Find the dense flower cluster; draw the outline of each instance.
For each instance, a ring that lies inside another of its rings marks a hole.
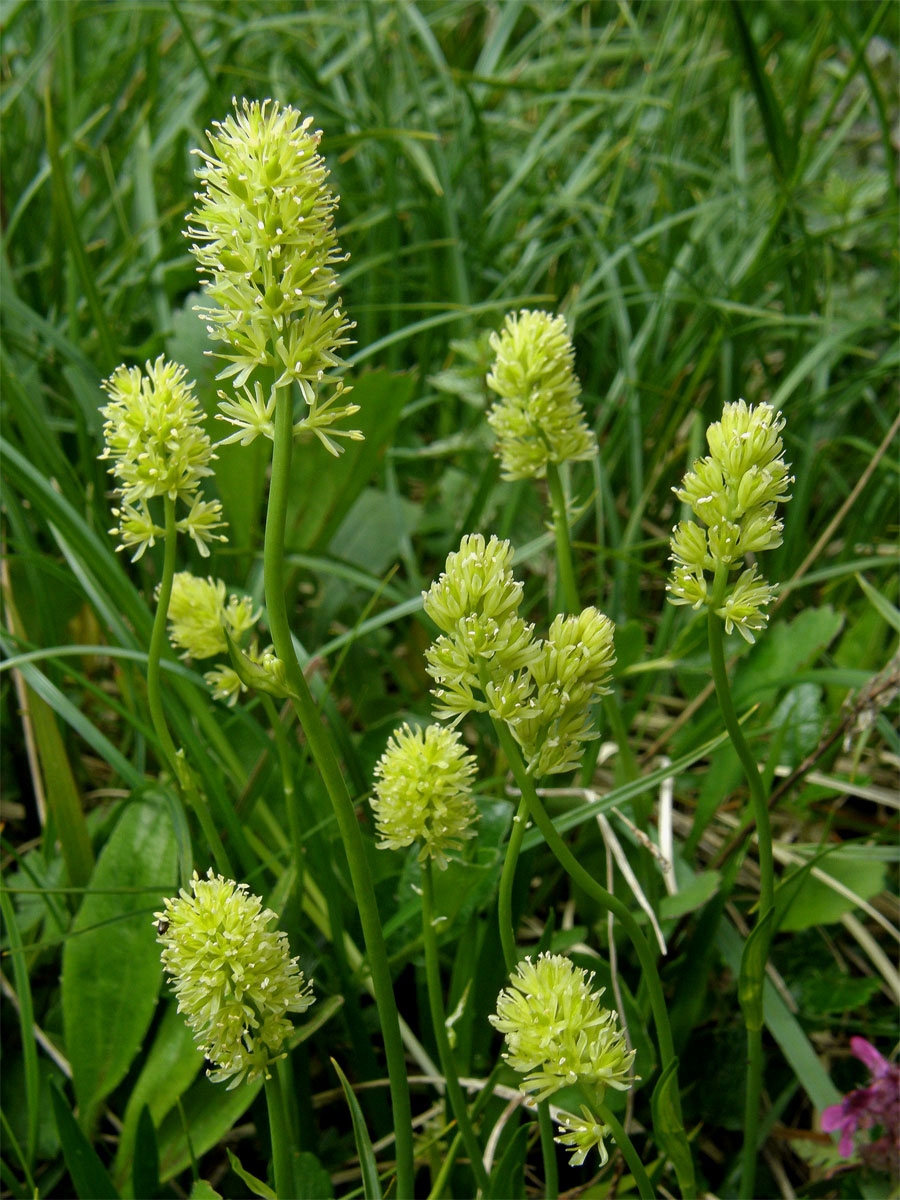
[[[590,720],[590,706],[605,691],[614,662],[612,622],[592,607],[579,614],[555,619],[546,640],[535,637],[534,628],[518,615],[523,585],[514,579],[511,568],[512,550],[508,542],[475,534],[463,537],[459,550],[448,555],[444,572],[424,596],[424,607],[442,632],[426,652],[427,668],[435,681],[434,695],[438,702],[437,715],[456,721],[469,712],[481,711],[508,724],[522,748],[529,769],[538,776],[570,770],[577,766],[583,741],[595,737]]]
[[[202,881],[194,872],[190,895],[183,888],[176,899],[165,899],[164,911],[155,914],[164,969],[173,978],[179,1013],[183,1013],[202,1052],[215,1068],[208,1073],[215,1083],[230,1079],[229,1090],[243,1081],[269,1076],[269,1065],[282,1056],[281,1047],[293,1028],[285,1013],[305,1011],[313,1002],[311,987],[290,955],[286,935],[268,929],[277,914],[262,907],[261,899],[248,893],[247,886],[214,875],[211,869]]]
[[[755,563],[730,582],[730,572],[741,569],[746,556],[780,546],[783,523],[776,517],[776,505],[790,499],[788,488],[793,481],[783,457],[783,417],[766,403],[753,407],[740,400],[725,406],[721,420],[708,427],[707,438],[710,454],[695,462],[676,494],[708,528],[687,519],[677,524],[670,542],[674,567],[668,586],[671,603],[712,607],[725,623],[728,634],[735,628],[749,643],[755,641],[754,632],[764,628],[768,616],[764,610],[774,595],[773,589],[760,577]],[[713,582],[708,581],[707,572],[713,572]]]
[[[618,1028],[616,1013],[600,1004],[604,989],[591,991],[593,977],[561,955],[541,954],[534,963],[527,957],[510,977],[510,985],[499,993],[496,1014],[489,1018],[493,1026],[505,1035],[506,1049],[504,1056],[512,1068],[524,1074],[523,1090],[535,1093],[538,1103],[566,1086],[580,1085],[588,1099],[602,1101],[607,1087],[625,1091],[632,1085],[631,1073],[634,1051],[628,1051],[623,1032]],[[608,1130],[584,1108],[582,1118],[569,1115],[562,1121],[560,1141],[574,1149],[573,1164],[582,1163],[589,1149],[596,1145],[604,1163],[607,1157],[603,1139]]]
[[[876,1169],[897,1173],[900,1169],[900,1067],[889,1062],[865,1039],[857,1036],[850,1039],[851,1053],[868,1067],[872,1077],[868,1087],[853,1090],[838,1104],[823,1110],[821,1125],[826,1132],[840,1131],[839,1151],[843,1157],[853,1156],[855,1135],[860,1131],[874,1129],[879,1134],[876,1138],[860,1145],[859,1151],[864,1163]]]
[[[208,556],[210,540],[226,540],[214,531],[223,526],[219,501],[203,501],[198,494],[203,479],[213,473],[209,464],[215,456],[203,425],[203,414],[183,366],[166,361],[163,356],[145,364],[145,371],[120,365],[102,385],[110,400],[103,408],[105,448],[100,458],[113,461],[109,471],[116,478],[121,507],[114,510],[121,542],[117,549],[131,548],[135,561],[166,532],[151,513],[148,502],[160,496],[189,505],[188,514],[177,521],[178,530],[189,533],[203,556]]]
[[[207,135],[212,153],[196,152],[204,162],[196,174],[202,186],[187,229],[210,303],[203,311],[211,336],[226,345],[220,356],[228,363],[218,377],[234,379],[235,395],[222,394],[221,416],[238,430],[226,440],[246,444],[259,435],[272,437],[276,391],[295,382],[303,397],[307,411],[294,427],[295,435],[314,434],[332,454],[341,452],[333,437],[360,438],[360,432],[334,429],[334,424],[358,411],[358,406],[343,402],[344,386],[326,373],[340,365],[339,350],[348,343],[351,325],[341,307],[335,266],[346,258],[339,250],[333,223],[337,200],[327,183],[328,171],[318,149],[321,134],[297,110],[268,101],[245,101]],[[273,389],[265,396],[261,383],[250,378],[262,367],[276,373]]]
[[[174,575],[168,611],[170,641],[182,653],[182,657],[198,660],[236,651],[243,664],[240,676],[233,666],[218,666],[206,673],[204,678],[213,691],[213,697],[234,704],[238,696],[251,685],[281,697],[287,696],[283,665],[269,646],[260,651],[255,637],[245,652],[239,645],[245,634],[253,628],[261,613],[249,596],[230,595],[226,601],[226,585],[221,579],[201,579],[188,572],[179,572]]]
[[[403,848],[421,840],[420,862],[431,857],[441,869],[447,865],[446,852],[459,846],[461,840],[476,836],[472,827],[477,815],[469,786],[476,769],[474,756],[466,751],[456,731],[432,724],[423,731],[405,725],[395,731],[376,767],[376,784],[372,804],[382,848]]]
[[[506,479],[539,478],[546,474],[547,464],[591,458],[596,448],[596,440],[587,425],[580,399],[580,385],[574,373],[574,351],[563,316],[552,316],[546,312],[525,310],[507,316],[502,331],[491,336],[490,344],[495,353],[495,360],[486,382],[499,398],[488,413],[488,421],[497,436],[497,452]]]

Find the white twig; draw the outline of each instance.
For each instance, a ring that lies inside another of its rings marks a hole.
[[[652,927],[662,954],[667,955],[667,949],[665,940],[653,909],[640,886],[619,841],[604,814],[598,813],[596,818],[604,840],[611,850],[616,862],[638,903],[647,915]]]

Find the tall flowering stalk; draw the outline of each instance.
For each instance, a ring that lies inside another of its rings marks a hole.
[[[746,557],[780,546],[783,527],[775,509],[790,498],[789,487],[793,481],[783,455],[783,417],[768,404],[749,406],[741,400],[725,405],[721,418],[707,429],[708,455],[695,462],[675,494],[690,506],[700,522],[685,520],[676,525],[671,541],[673,569],[668,585],[670,602],[707,610],[711,669],[723,721],[746,774],[757,835],[760,873],[760,901],[756,925],[745,948],[739,992],[747,1032],[748,1054],[742,1171],[742,1196],[754,1197],[759,1101],[762,1079],[762,991],[774,909],[774,865],[768,805],[761,773],[738,720],[728,679],[723,634],[736,630],[750,644],[767,622],[766,608],[775,591],[760,575],[756,562],[746,567]]]
[[[581,388],[574,369],[575,351],[563,316],[540,311],[525,310],[507,316],[502,330],[491,335],[490,344],[496,355],[486,383],[499,396],[488,414],[488,421],[497,438],[496,451],[505,479],[546,478],[552,510],[558,581],[558,600],[553,612],[575,614],[580,609],[569,527],[568,505],[561,470],[566,463],[591,459],[597,452],[596,438],[588,426],[581,400]],[[636,778],[638,773],[618,705],[608,693],[603,694],[603,710],[619,749],[621,762],[627,778]]]
[[[175,572],[177,533],[188,532],[203,556],[209,556],[209,542],[223,540],[220,502],[201,498],[201,483],[213,473],[209,463],[216,457],[203,426],[203,415],[184,367],[160,358],[143,369],[121,365],[102,385],[110,400],[103,408],[105,448],[100,458],[110,460],[120,506],[114,510],[120,542],[117,550],[132,549],[134,562],[160,537],[164,539],[164,560],[148,654],[147,685],[151,718],[165,758],[188,801],[193,805],[220,869],[230,870],[226,851],[182,753],[176,749],[166,721],[160,686],[160,663]],[[180,505],[187,505],[187,513],[179,517]]]
[[[522,585],[514,579],[511,568],[512,550],[509,543],[477,534],[464,536],[459,549],[448,556],[444,572],[424,596],[424,608],[441,632],[425,653],[439,715],[457,722],[471,711],[488,714],[522,796],[501,881],[499,906],[501,939],[507,967],[512,972],[518,959],[511,923],[511,875],[527,815],[536,823],[552,853],[570,877],[621,924],[638,954],[654,1017],[663,1067],[675,1070],[673,1041],[655,958],[634,917],[619,899],[599,885],[578,861],[557,832],[538,795],[534,780],[542,773],[569,770],[578,762],[585,743],[596,736],[588,719],[589,706],[605,688],[613,660],[612,623],[594,608],[554,620],[548,639],[535,638],[533,629],[519,615]],[[684,1195],[691,1195],[694,1186],[691,1168],[683,1166],[679,1180]],[[688,1150],[682,1160],[691,1163]]]
[[[450,1101],[467,1152],[478,1189],[487,1196],[491,1183],[483,1162],[483,1151],[475,1133],[463,1093],[448,1037],[439,966],[432,861],[442,870],[447,866],[447,853],[475,835],[476,808],[471,796],[471,781],[476,769],[474,757],[465,750],[457,731],[433,724],[420,731],[405,726],[395,731],[376,767],[376,783],[372,806],[381,840],[380,848],[401,848],[421,842],[418,858],[422,868],[422,915],[427,987],[434,1033]]]
[[[359,432],[336,427],[357,409],[344,401],[346,390],[334,374],[351,327],[341,307],[335,266],[343,260],[332,223],[337,200],[327,183],[328,171],[318,149],[321,134],[293,108],[246,100],[208,134],[210,152],[197,151],[203,162],[197,173],[202,187],[188,226],[209,306],[205,309],[210,335],[223,346],[218,355],[227,363],[218,377],[231,381],[232,392],[221,392],[220,414],[236,431],[228,438],[246,444],[261,435],[274,441],[264,545],[264,580],[267,618],[277,658],[284,664],[286,685],[333,806],[346,852],[367,948],[389,1071],[397,1153],[397,1188],[400,1198],[412,1196],[413,1172],[410,1102],[398,1017],[381,925],[363,841],[346,782],[293,647],[285,597],[284,535],[294,439],[315,436],[329,453],[340,453],[340,438],[359,438]]]

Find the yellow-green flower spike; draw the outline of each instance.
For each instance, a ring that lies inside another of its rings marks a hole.
[[[686,519],[676,526],[671,541],[673,571],[668,584],[670,602],[698,608],[710,605],[725,622],[727,633],[735,629],[751,644],[767,621],[765,610],[775,592],[758,574],[755,562],[732,583],[730,573],[745,566],[745,556],[780,546],[783,524],[776,514],[776,505],[790,500],[789,489],[793,479],[784,460],[781,433],[785,420],[767,403],[749,407],[743,400],[725,405],[721,420],[711,425],[706,433],[710,454],[694,463],[676,494],[707,527]],[[715,588],[706,573],[725,581]]]
[[[208,542],[225,539],[215,531],[223,526],[219,501],[203,501],[198,493],[203,479],[213,473],[209,463],[216,457],[203,425],[203,415],[184,367],[167,361],[161,356],[154,362],[146,362],[144,372],[135,367],[120,366],[102,385],[110,400],[103,408],[105,448],[100,457],[111,461],[110,473],[116,478],[121,507],[114,510],[121,542],[118,549],[133,549],[135,561],[164,534],[164,528],[153,519],[147,503],[160,496],[190,505],[189,513],[178,521],[178,528],[191,536],[204,556],[209,554]]]
[[[201,1051],[214,1067],[207,1073],[214,1082],[229,1080],[229,1091],[243,1081],[269,1077],[271,1064],[283,1055],[281,1047],[293,1028],[285,1013],[302,1013],[314,1002],[310,986],[290,955],[286,934],[269,929],[277,914],[262,907],[262,900],[248,892],[247,886],[213,874],[211,868],[204,880],[194,873],[190,893],[182,889],[176,899],[165,899],[163,912],[155,913],[163,967],[172,978],[179,1012],[183,1013]]]
[[[549,463],[588,459],[595,453],[596,439],[586,423],[580,399],[580,386],[574,371],[574,350],[563,318],[540,311],[525,310],[507,316],[502,332],[492,334],[490,343],[496,357],[486,383],[499,397],[488,414],[488,421],[497,436],[497,452],[505,479],[542,478]]]
[[[496,1014],[489,1017],[491,1024],[506,1037],[505,1058],[514,1069],[524,1074],[523,1090],[535,1093],[538,1103],[567,1085],[581,1084],[595,1098],[602,1101],[606,1087],[627,1091],[632,1082],[630,1073],[635,1051],[628,1051],[623,1032],[617,1026],[617,1014],[600,1003],[604,990],[591,991],[592,976],[563,956],[544,953],[534,961],[526,957],[510,976],[510,985],[499,993]]]
[[[204,580],[188,572],[178,572],[174,577],[168,611],[169,635],[172,643],[186,658],[201,659],[227,653],[226,630],[236,644],[260,617],[260,609],[255,609],[249,596],[232,595],[226,600],[226,585],[222,580],[210,578]]]
[[[463,840],[476,836],[473,827],[477,814],[470,787],[476,767],[474,756],[468,753],[454,730],[431,724],[422,731],[405,725],[394,732],[375,770],[377,781],[371,803],[380,837],[379,848],[399,849],[421,841],[420,862],[431,857],[441,869],[447,866],[447,851],[458,847]]]
[[[187,231],[210,304],[203,310],[211,337],[225,345],[219,356],[227,361],[218,378],[232,378],[235,395],[222,394],[221,416],[237,429],[226,441],[250,442],[258,435],[273,437],[274,392],[295,382],[303,397],[307,410],[295,426],[295,435],[314,434],[332,454],[341,452],[335,437],[360,438],[360,432],[336,429],[334,424],[358,411],[358,406],[339,402],[348,389],[327,373],[341,365],[339,354],[353,326],[342,309],[335,266],[346,258],[339,249],[333,223],[337,200],[327,183],[328,171],[318,149],[321,133],[312,129],[312,118],[268,100],[261,102],[235,101],[235,111],[208,133],[211,153],[195,151],[203,161],[196,174],[202,186]],[[275,374],[274,389],[266,396],[259,381],[251,377],[262,367]]]

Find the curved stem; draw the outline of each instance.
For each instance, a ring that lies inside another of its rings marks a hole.
[[[294,1194],[291,1151],[289,1141],[281,1082],[277,1070],[273,1069],[265,1084],[265,1091],[269,1121],[275,1191],[278,1200],[291,1200]]]
[[[615,1115],[605,1104],[595,1101],[590,1106],[598,1119],[608,1126],[617,1145],[622,1152],[636,1182],[641,1200],[654,1200],[655,1193],[633,1144]]]
[[[165,525],[164,561],[148,651],[147,680],[148,702],[152,723],[167,763],[182,792],[196,814],[219,871],[233,878],[233,873],[230,862],[208,808],[199,792],[183,754],[176,749],[165,716],[160,687],[162,651],[166,640],[166,624],[175,571],[177,536],[175,500],[164,497]]]
[[[559,578],[563,613],[576,613],[581,609],[573,563],[573,558],[564,489],[557,465],[551,462],[547,464],[546,472],[552,507],[556,552],[557,572]],[[603,709],[611,732],[618,746],[623,776],[627,782],[638,778],[639,771],[615,697],[608,695],[603,697]],[[646,812],[643,801],[635,801],[635,808],[641,828],[646,832]]]
[[[727,731],[746,775],[751,805],[757,832],[760,878],[760,897],[757,928],[774,906],[774,865],[770,819],[766,794],[757,763],[744,736],[735,708],[729,683],[725,658],[722,620],[716,615],[728,572],[721,569],[717,571],[708,618],[708,636],[712,673],[719,705]],[[745,1098],[744,1139],[742,1157],[741,1195],[751,1200],[754,1194],[757,1151],[757,1135],[762,1074],[762,1031],[747,1021],[747,1068]],[[754,968],[757,984],[762,985],[769,946]]]
[[[398,1014],[379,914],[362,836],[351,799],[336,756],[295,653],[288,620],[284,588],[284,536],[293,441],[293,410],[290,390],[281,390],[276,403],[274,445],[264,544],[264,579],[267,618],[275,650],[284,665],[293,703],[312,754],[329,795],[345,849],[364,936],[384,1043],[390,1084],[397,1155],[397,1192],[399,1200],[406,1200],[413,1195],[413,1151],[410,1099]]]
[[[438,959],[437,942],[434,925],[435,914],[431,859],[426,859],[422,867],[422,898],[423,932],[427,986],[432,1024],[451,1105],[469,1157],[478,1188],[486,1196],[490,1190],[490,1180],[483,1163],[483,1152],[470,1121],[467,1105],[460,1085],[447,1034]]]
[[[546,1200],[557,1200],[558,1194],[558,1172],[553,1128],[549,1100],[545,1100],[538,1103],[538,1114],[545,1183],[544,1194]]]
[[[634,917],[620,900],[601,886],[581,865],[560,837],[536,793],[533,781],[527,772],[517,745],[505,723],[494,719],[493,723],[500,743],[523,797],[527,802],[531,818],[539,828],[549,848],[569,876],[606,911],[611,912],[623,927],[636,952],[642,968],[642,981],[648,992],[655,1025],[663,1069],[675,1061],[674,1047],[667,1010],[654,955]],[[694,1193],[693,1170],[690,1175],[678,1179],[685,1197]],[[680,1135],[687,1149],[687,1141],[682,1125]]]
[[[523,796],[520,801],[513,822],[512,830],[507,846],[498,891],[498,908],[499,930],[505,966],[508,973],[514,972],[519,957],[516,946],[512,915],[512,893],[517,863],[527,824],[528,806]]]

